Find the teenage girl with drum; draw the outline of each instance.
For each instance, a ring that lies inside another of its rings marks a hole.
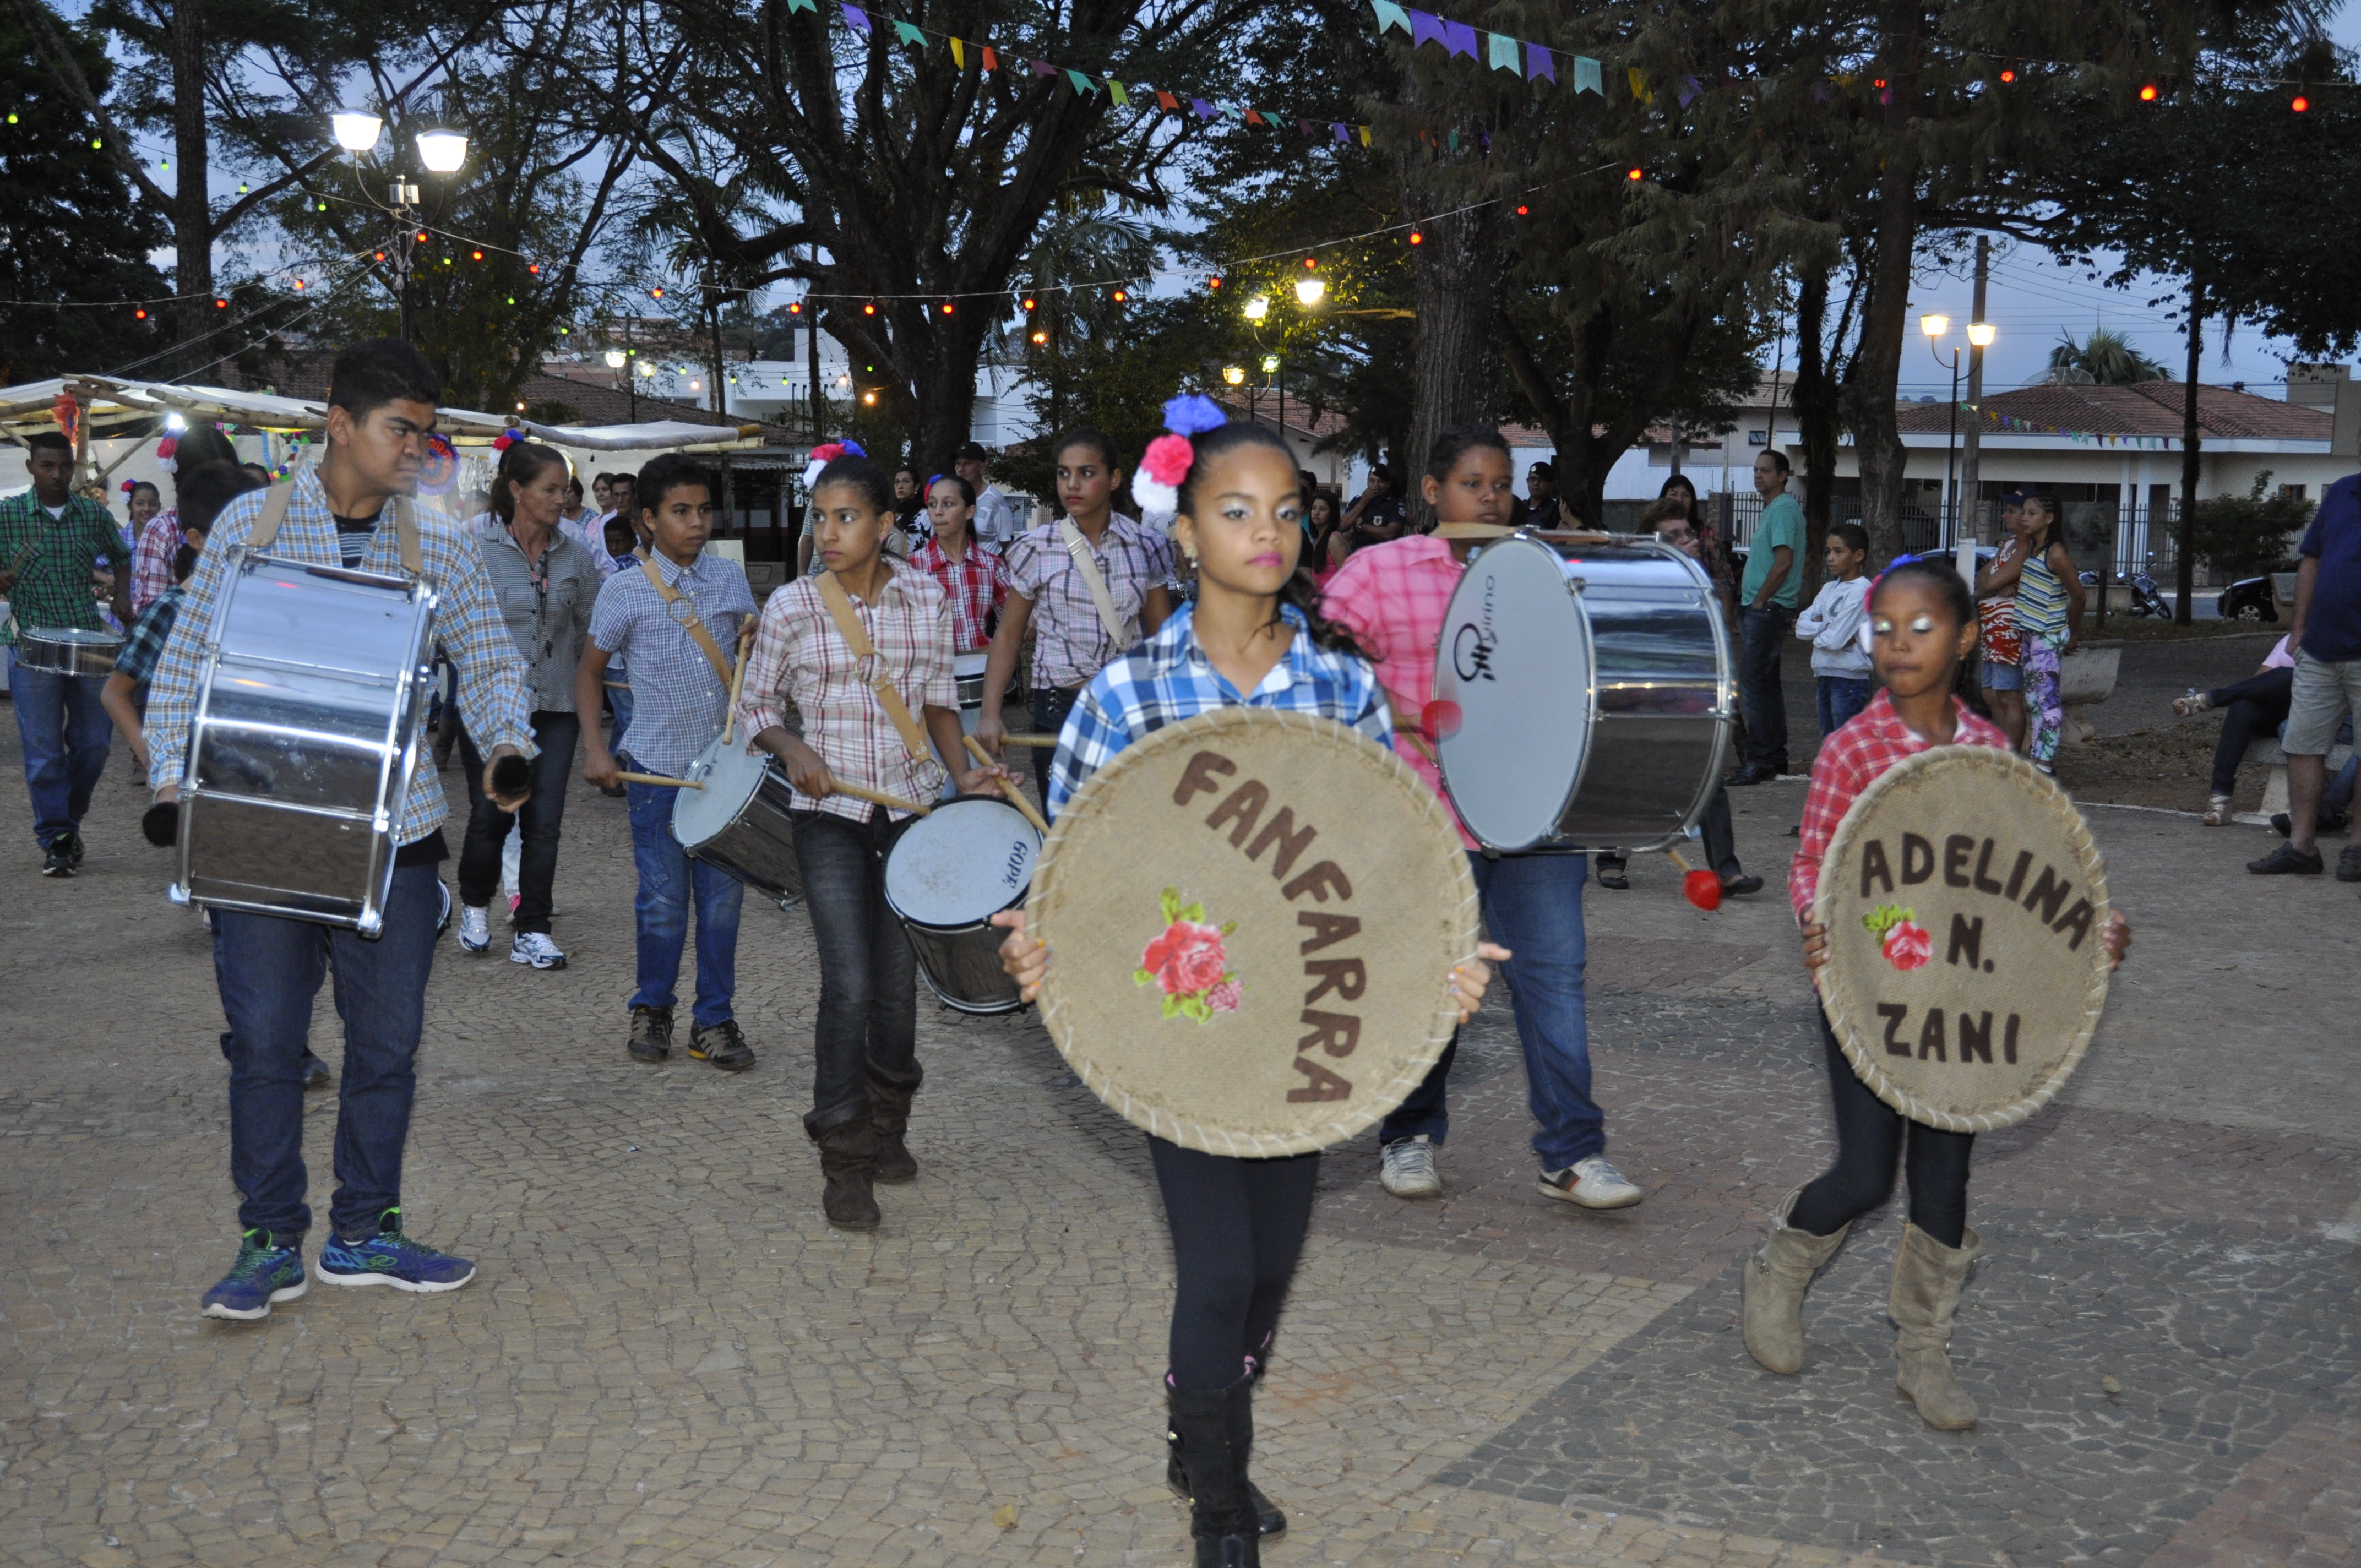
[[[1889,1310],[1900,1330],[1898,1385],[1931,1427],[1948,1431],[1974,1426],[1978,1408],[1954,1376],[1946,1352],[1965,1276],[1981,1243],[1964,1221],[1972,1136],[1910,1122],[1885,1104],[1854,1073],[1823,1013],[1821,1029],[1834,1105],[1839,1154],[1828,1172],[1788,1194],[1773,1212],[1770,1237],[1746,1262],[1742,1275],[1742,1331],[1750,1354],[1770,1371],[1794,1375],[1804,1363],[1801,1301],[1815,1271],[1833,1256],[1854,1221],[1887,1200],[1899,1164],[1907,1161],[1910,1210],[1896,1255]],[[1821,746],[1815,763],[1790,883],[1806,970],[1817,970],[1829,959],[1827,929],[1810,918],[1823,858],[1839,822],[1869,783],[1908,756],[1938,745],[2008,746],[2007,737],[1952,696],[1958,668],[1978,639],[1978,618],[1967,586],[1945,559],[1897,562],[1876,581],[1869,602],[1872,663],[1884,689]],[[2105,950],[2117,964],[2130,947],[2129,925],[2116,913],[2103,930]]]
[[[1141,646],[1100,672],[1082,691],[1057,748],[1048,802],[1054,813],[1094,771],[1151,730],[1217,707],[1245,705],[1319,713],[1387,743],[1392,733],[1385,697],[1351,633],[1324,620],[1312,576],[1298,569],[1304,539],[1300,482],[1286,447],[1263,426],[1230,423],[1209,400],[1191,396],[1167,404],[1168,434],[1150,446],[1143,471],[1172,475],[1173,539],[1197,570],[1200,591]],[[1252,1160],[1210,1155],[1152,1137],[1148,1140],[1174,1249],[1177,1281],[1167,1379],[1171,1483],[1192,1501],[1191,1530],[1200,1568],[1255,1568],[1260,1535],[1282,1531],[1286,1519],[1247,1479],[1253,1383],[1263,1366],[1310,1217],[1318,1155]],[[1044,943],[1027,937],[1023,911],[993,917],[1010,931],[1001,948],[1004,966],[1032,1002],[1051,961]],[[1481,960],[1452,971],[1462,1020],[1480,1005],[1490,970]],[[1484,943],[1481,957],[1503,961],[1508,952]]]
[[[884,895],[884,857],[908,812],[891,810],[839,785],[917,803],[936,798],[944,778],[941,758],[965,759],[954,676],[952,609],[937,581],[884,553],[896,526],[893,487],[884,467],[862,455],[831,458],[812,483],[808,530],[818,570],[770,596],[745,673],[739,718],[756,746],[776,756],[796,795],[789,810],[821,968],[813,1101],[804,1126],[820,1153],[825,1219],[838,1228],[870,1229],[882,1223],[873,1183],[912,1181],[918,1168],[902,1141],[911,1103],[924,1075],[915,1055],[916,972],[912,948]],[[1004,770],[962,768],[955,774],[962,791],[987,792]],[[803,718],[803,734],[790,733],[784,721],[789,699]],[[924,734],[904,729],[923,713]],[[892,701],[873,683],[890,683]]]

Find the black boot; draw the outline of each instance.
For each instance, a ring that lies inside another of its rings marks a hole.
[[[904,1144],[913,1098],[923,1080],[923,1069],[914,1060],[905,1080],[888,1077],[873,1065],[865,1068],[875,1146],[874,1180],[891,1184],[906,1183],[915,1179],[919,1167]]]
[[[1247,1444],[1237,1437],[1251,1432],[1251,1383],[1244,1379],[1224,1391],[1193,1392],[1168,1388],[1169,1425],[1176,1457],[1182,1456],[1191,1505],[1191,1525],[1197,1568],[1259,1568],[1259,1525],[1252,1489],[1246,1478]]]
[[[1281,1534],[1287,1528],[1287,1516],[1252,1480],[1250,1475],[1246,1486],[1256,1513],[1259,1536],[1266,1538]],[[1181,1437],[1176,1424],[1168,1421],[1168,1483],[1178,1496],[1187,1499],[1192,1496]],[[1251,1451],[1251,1401],[1240,1400],[1239,1407],[1246,1420],[1243,1436],[1237,1440],[1245,1450]],[[1246,1387],[1259,1380],[1261,1369],[1259,1365]],[[1175,1393],[1168,1384],[1168,1396]]]
[[[805,1117],[806,1130],[818,1147],[824,1181],[822,1200],[824,1216],[830,1226],[850,1230],[875,1229],[883,1218],[873,1198],[874,1139],[866,1103],[855,1102]]]

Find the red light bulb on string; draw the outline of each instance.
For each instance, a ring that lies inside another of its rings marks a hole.
[[[1126,290],[1118,288],[1113,291],[1112,298],[1114,302],[1120,304],[1127,302],[1128,295]]]
[[[227,309],[229,302],[225,298],[217,298],[215,302],[217,309]]]
[[[541,265],[537,263],[532,263],[528,269],[529,274],[538,276],[542,270]]]
[[[473,249],[471,253],[471,260],[481,262],[484,258],[484,252],[480,249]]]
[[[2150,103],[2155,102],[2158,96],[2158,89],[2153,84],[2144,84],[2139,91],[2140,101]]]
[[[1637,167],[1632,167],[1627,172],[1627,181],[1634,182],[1640,181],[1643,177],[1643,169]]]
[[[941,305],[941,313],[946,316],[951,315],[954,312],[954,302],[946,300]]]
[[[789,313],[793,315],[800,315],[804,311],[803,303],[799,301],[791,303],[788,308]]]
[[[2308,97],[2299,94],[2291,100],[2290,107],[2292,112],[2300,114],[2308,112],[2311,105]]]
[[[145,321],[148,317],[148,312],[143,308],[139,308],[135,313],[136,319]]]
[[[664,298],[664,291],[660,285],[651,290],[651,295],[653,299],[660,300]]]
[[[864,315],[873,317],[877,313],[877,306],[873,302],[867,302],[862,306]]]
[[[1315,269],[1318,264],[1316,258],[1308,256],[1303,259],[1303,266],[1307,270]]]
[[[1521,217],[1529,215],[1529,207],[1521,203],[1515,209],[1515,215]]]
[[[1027,297],[1022,300],[1022,309],[1029,313],[1037,308],[1037,301],[1031,297]]]
[[[430,237],[426,231],[417,231],[415,237],[415,243],[423,245],[427,243]]]
[[[1210,291],[1217,291],[1223,287],[1223,280],[1219,275],[1208,277],[1207,283]]]
[[[374,253],[374,258],[377,262],[382,263],[387,259],[385,251],[380,250]]]
[[[2015,71],[2012,69],[2003,71],[2000,74],[2000,81],[2004,83],[2013,83],[2016,77]]]
[[[1408,236],[1408,243],[1414,247],[1422,245],[1423,239],[1422,233],[1417,230],[1411,230]]]

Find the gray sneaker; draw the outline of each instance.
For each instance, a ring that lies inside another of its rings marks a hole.
[[[1382,1145],[1380,1179],[1383,1187],[1390,1195],[1405,1199],[1427,1199],[1442,1196],[1443,1188],[1435,1160],[1434,1146],[1427,1135],[1420,1135]]]
[[[1560,1171],[1543,1171],[1538,1188],[1543,1195],[1594,1210],[1612,1210],[1632,1206],[1642,1201],[1642,1190],[1621,1175],[1604,1157],[1595,1155]]]

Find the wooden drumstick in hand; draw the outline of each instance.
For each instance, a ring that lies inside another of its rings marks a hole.
[[[727,748],[734,735],[734,727],[757,623],[750,618],[741,623],[739,639],[739,649],[730,695],[730,705],[722,735],[723,746]]]
[[[1013,781],[1001,775],[995,781],[1004,795],[1046,839],[1050,830],[1046,819]],[[990,768],[997,765],[974,735],[962,737],[967,749],[982,767]]]

